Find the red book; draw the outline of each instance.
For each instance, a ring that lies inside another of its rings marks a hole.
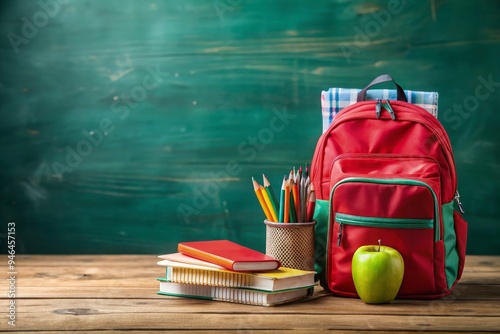
[[[182,242],[178,244],[178,251],[186,255],[202,260],[217,264],[229,270],[238,271],[249,271],[253,272],[264,271],[270,271],[278,269],[281,265],[280,261],[257,251],[227,240],[213,240],[209,241]]]

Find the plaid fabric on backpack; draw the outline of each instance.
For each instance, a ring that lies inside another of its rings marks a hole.
[[[336,114],[344,108],[349,106],[357,102],[357,97],[361,89],[347,88],[331,88],[326,91],[322,91],[321,96],[321,100],[323,132],[327,130]],[[429,92],[404,90],[408,103],[416,105],[426,110],[435,117],[438,117],[438,92]],[[397,97],[397,91],[394,89],[374,89],[366,92],[366,100],[375,100],[379,99],[388,100],[395,100]]]

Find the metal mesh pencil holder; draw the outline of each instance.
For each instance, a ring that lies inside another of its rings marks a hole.
[[[317,221],[301,223],[281,223],[271,222],[264,220],[266,227],[266,254],[281,261],[282,266],[297,269],[314,271],[314,227]]]

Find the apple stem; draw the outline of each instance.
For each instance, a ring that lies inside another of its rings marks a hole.
[[[378,247],[379,245],[378,249],[378,252],[380,252],[381,243],[381,239],[378,239],[378,245],[379,243]]]

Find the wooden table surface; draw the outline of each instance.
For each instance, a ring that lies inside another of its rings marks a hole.
[[[221,302],[162,296],[156,294],[159,283],[156,279],[164,274],[164,268],[156,265],[157,258],[153,255],[17,255],[13,288],[5,278],[0,283],[2,305],[0,330],[22,332],[61,332],[76,331],[100,333],[125,330],[129,333],[143,333],[161,330],[179,333],[207,333],[216,331],[246,333],[295,333],[368,331],[372,333],[393,331],[458,332],[483,332],[500,331],[500,256],[468,256],[462,279],[450,296],[442,300],[397,300],[387,305],[367,305],[358,299],[335,297],[318,287],[313,297],[304,301],[272,307],[252,306]],[[9,272],[7,256],[2,256],[5,272]],[[9,325],[9,312],[15,316],[15,326]],[[15,299],[9,298],[7,292],[15,287]],[[9,304],[15,300],[15,309],[9,311]]]

